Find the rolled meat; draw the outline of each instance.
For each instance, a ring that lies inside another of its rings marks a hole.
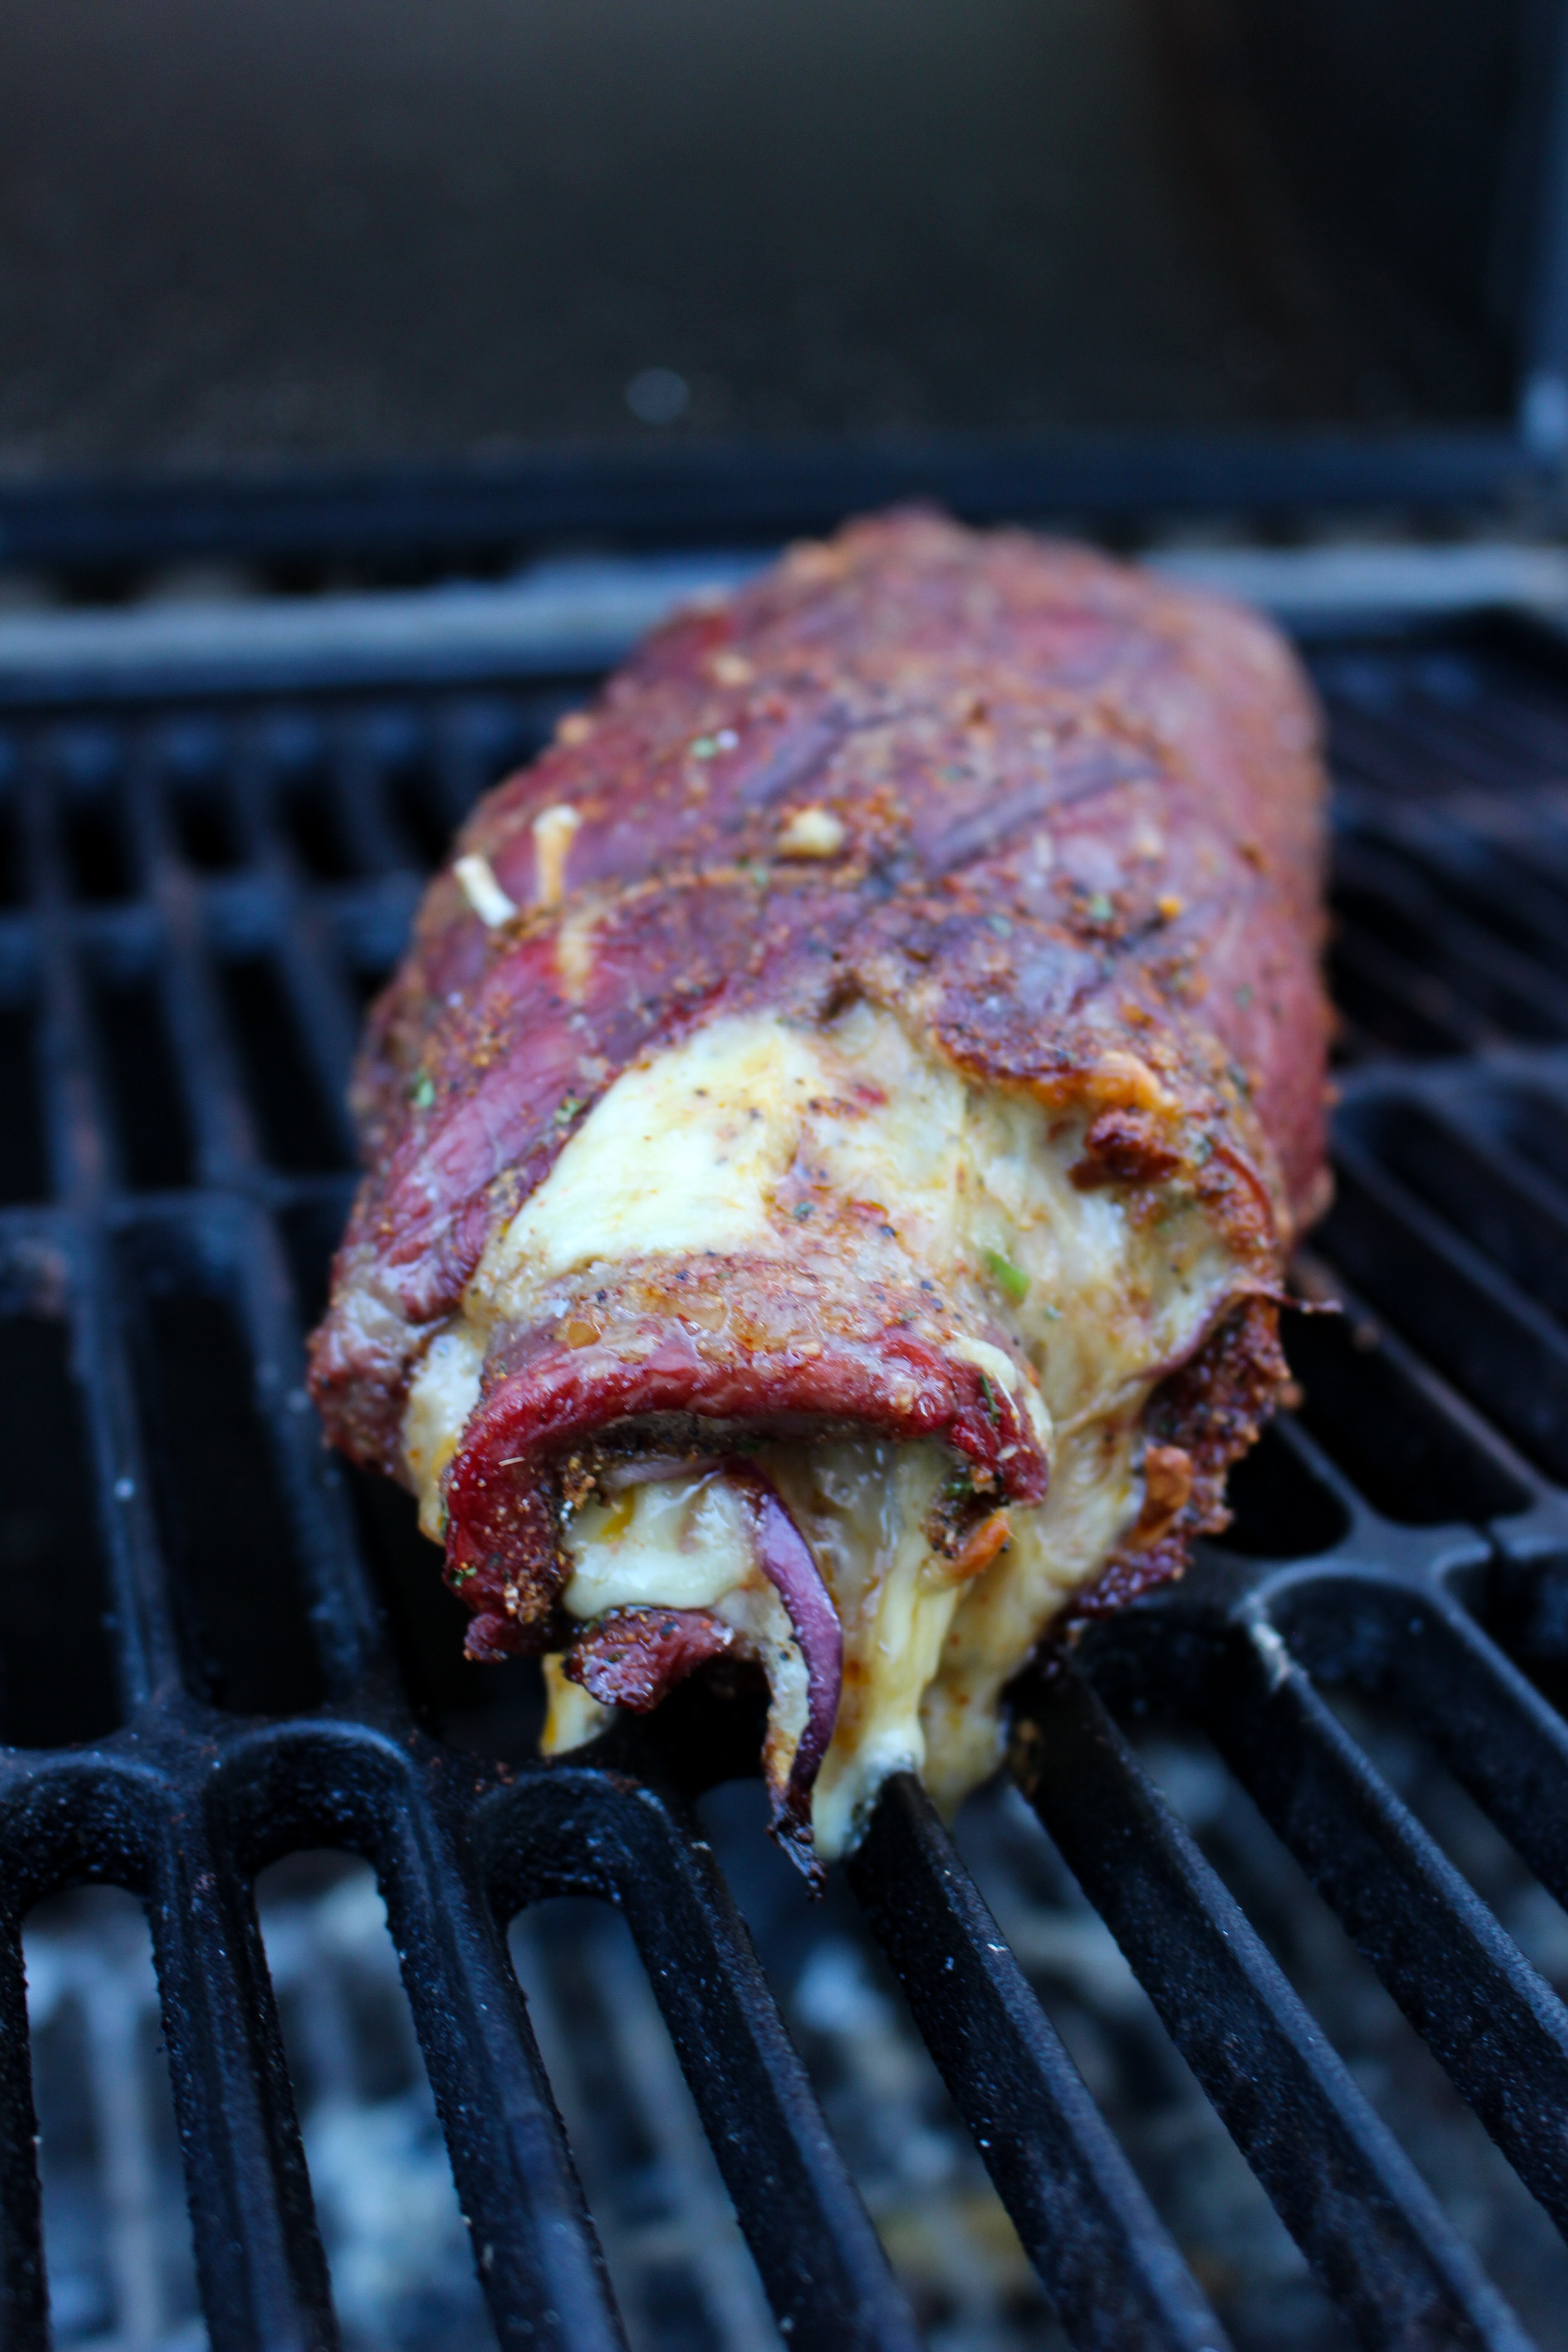
[[[312,1391],[336,1444],[408,1485],[471,1618],[469,1654],[546,1652],[555,1752],[721,1655],[760,1665],[772,1694],[764,1761],[780,1834],[806,1868],[852,1845],[887,1775],[911,1767],[950,1804],[997,1762],[1005,1685],[1063,1609],[1107,1608],[1181,1570],[1195,1534],[1224,1524],[1223,1478],[1282,1391],[1277,1307],[1291,1234],[1322,1203],[1325,1009],[1320,977],[1322,784],[1313,701],[1287,647],[1257,616],[1079,549],[964,530],[923,512],[864,521],[658,631],[540,759],[481,802],[424,903],[410,955],[373,1013],[355,1087],[367,1166],[312,1351]]]

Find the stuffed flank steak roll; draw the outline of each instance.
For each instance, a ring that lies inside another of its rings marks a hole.
[[[1005,1685],[1063,1610],[1109,1607],[1181,1570],[1195,1534],[1224,1524],[1223,1480],[1283,1391],[1276,1312],[1291,1235],[1322,1204],[1325,1008],[1320,976],[1323,787],[1313,701],[1286,646],[1256,616],[1084,551],[901,513],[799,549],[727,602],[686,612],[657,633],[539,760],[480,803],[426,898],[407,960],[374,1010],[355,1087],[367,1167],[312,1351],[312,1390],[335,1444],[412,1486],[480,1659],[543,1652],[557,1753],[720,1657],[760,1667],[771,1694],[764,1764],[779,1833],[806,1868],[851,1846],[886,1776],[909,1767],[950,1804],[996,1764]]]

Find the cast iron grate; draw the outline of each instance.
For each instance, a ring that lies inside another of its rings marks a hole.
[[[70,1882],[107,1879],[142,1899],[151,1923],[206,2328],[218,2348],[331,2345],[336,2328],[252,1891],[258,1872],[300,1848],[347,1848],[376,1870],[490,2314],[502,2346],[616,2347],[624,2336],[504,1940],[513,1916],[548,1895],[607,1897],[629,1924],[782,2333],[812,2347],[912,2347],[919,2338],[689,1804],[746,1754],[696,1703],[566,1765],[533,1763],[529,1675],[463,1668],[452,1615],[395,1496],[323,1455],[300,1384],[300,1347],[350,1183],[342,1087],[361,1003],[396,958],[423,871],[475,793],[536,746],[583,679],[539,677],[474,688],[39,710],[0,733],[0,2312],[17,2347],[49,2341],[20,1935],[29,1907]],[[1173,1593],[1102,1625],[1021,1705],[1020,1779],[1037,1811],[1358,2342],[1373,2347],[1522,2347],[1524,2335],[1129,1742],[1123,1725],[1152,1710],[1207,1734],[1549,2214],[1568,2226],[1568,2012],[1328,1703],[1329,1689],[1375,1699],[1426,1739],[1549,1891],[1568,1901],[1568,697],[1547,658],[1479,639],[1438,649],[1368,646],[1321,656],[1342,781],[1338,982],[1346,1020],[1339,1201],[1308,1270],[1351,1307],[1293,1335],[1306,1398],[1243,1477],[1238,1530]],[[1224,2334],[921,1791],[896,1782],[848,1878],[1071,2341],[1093,2347],[1220,2347]]]

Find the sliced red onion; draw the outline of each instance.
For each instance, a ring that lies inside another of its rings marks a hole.
[[[721,1466],[719,1457],[679,1457],[650,1454],[616,1460],[596,1474],[596,1482],[606,1493],[616,1494],[647,1484],[672,1482],[682,1477],[703,1475]]]
[[[732,1486],[749,1507],[755,1534],[758,1565],[780,1596],[801,1652],[807,1675],[806,1720],[784,1780],[770,1779],[774,1833],[788,1854],[815,1884],[824,1874],[811,1839],[811,1791],[835,1727],[842,1685],[843,1641],[841,1625],[814,1557],[772,1480],[752,1463],[733,1459],[722,1465]]]

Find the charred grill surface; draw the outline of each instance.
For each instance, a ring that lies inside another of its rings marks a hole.
[[[0,1671],[0,2301],[8,2341],[43,2352],[48,2330],[18,1920],[38,1895],[89,1875],[131,1886],[151,1915],[208,2335],[218,2348],[331,2345],[336,2333],[250,1891],[272,1854],[322,1843],[368,1853],[380,1874],[499,2340],[582,2352],[625,2340],[498,1928],[519,1907],[570,1886],[614,1901],[632,1929],[786,2340],[905,2349],[919,2341],[686,1799],[754,1758],[755,1723],[656,1716],[569,1765],[532,1761],[524,1661],[482,1685],[434,1580],[404,1576],[375,1485],[351,1489],[303,1409],[301,1332],[319,1312],[321,1261],[346,1207],[349,1138],[336,1113],[361,1002],[396,961],[415,897],[416,848],[510,769],[586,681],[548,675],[474,692],[281,697],[268,704],[71,706],[0,728],[0,1238],[5,1574]],[[1324,1694],[1351,1691],[1420,1736],[1557,1896],[1568,1896],[1568,1742],[1559,1707],[1568,1652],[1568,1027],[1560,995],[1568,878],[1561,816],[1568,701],[1551,652],[1479,635],[1429,651],[1363,646],[1320,659],[1341,793],[1342,889],[1333,952],[1347,1046],[1335,1208],[1314,1242],[1351,1316],[1288,1328],[1302,1399],[1254,1456],[1226,1549],[1205,1548],[1185,1581],[1089,1629],[1071,1671],[1026,1695],[1017,1769],[1188,2063],[1362,2345],[1520,2348],[1525,2333],[1271,1957],[1256,1888],[1227,1889],[1128,1737],[1152,1706],[1206,1730],[1544,2207],[1561,2207],[1564,2018],[1557,1992],[1468,1885]],[[1046,2016],[1038,1955],[1016,1959],[918,1788],[900,1780],[879,1807],[852,1883],[1072,2342],[1101,2351],[1223,2346],[1232,2282],[1206,2263],[1200,2288]]]

